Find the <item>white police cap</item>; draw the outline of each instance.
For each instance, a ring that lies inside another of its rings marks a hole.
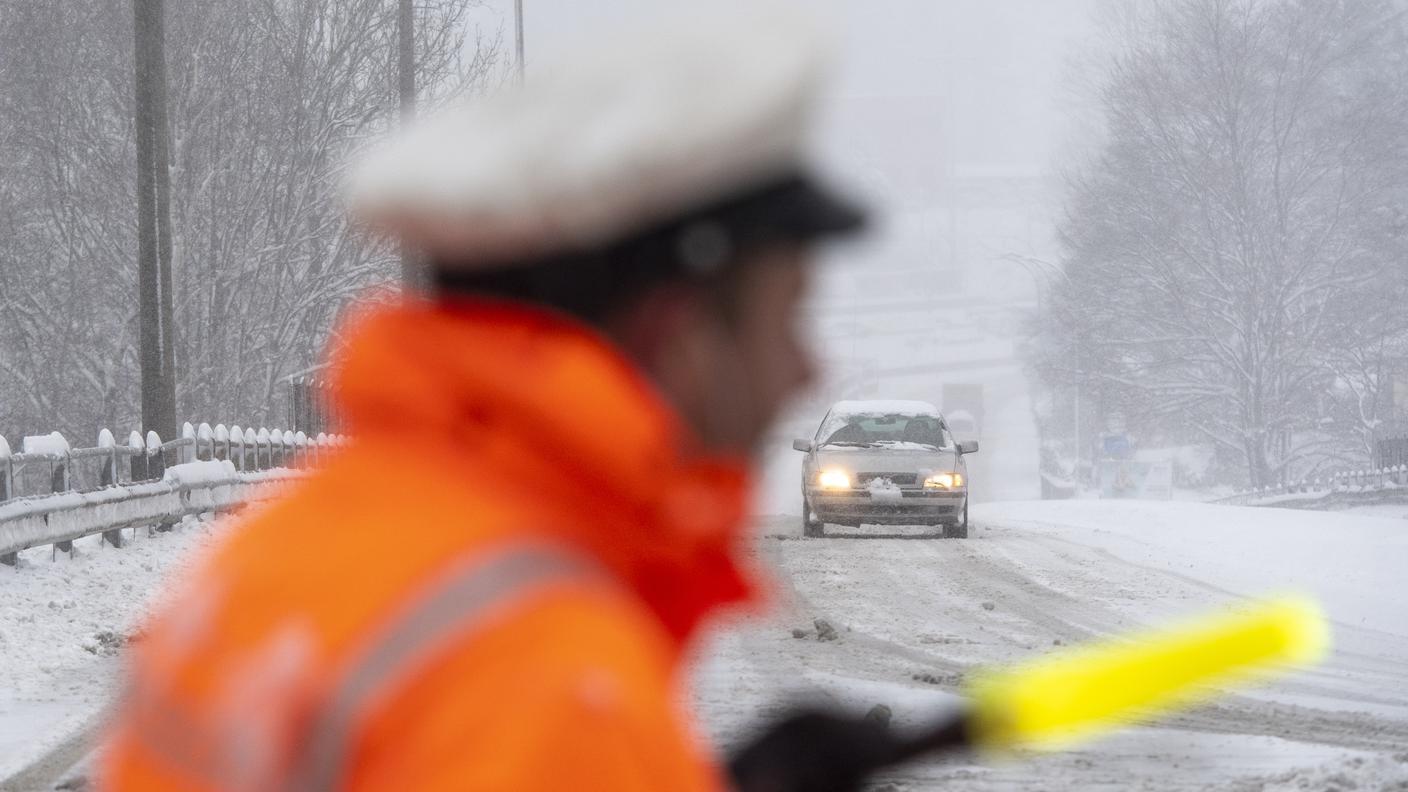
[[[732,235],[759,224],[798,238],[847,231],[861,224],[860,212],[822,190],[806,175],[807,129],[832,50],[831,41],[812,16],[788,6],[755,0],[745,3],[699,3],[609,40],[600,40],[534,75],[521,87],[426,117],[363,154],[351,170],[349,190],[354,214],[374,228],[421,248],[441,265],[466,270],[497,268],[611,246],[619,240],[721,207]],[[682,233],[694,233],[701,223],[683,222]]]

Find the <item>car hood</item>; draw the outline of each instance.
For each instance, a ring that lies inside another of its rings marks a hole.
[[[816,461],[819,467],[838,467],[853,473],[873,472],[902,473],[953,472],[957,466],[957,454],[950,450],[827,447],[816,450]]]

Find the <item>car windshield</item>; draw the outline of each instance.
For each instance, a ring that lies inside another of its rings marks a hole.
[[[953,445],[941,418],[930,415],[895,413],[834,414],[825,421],[818,435],[821,446],[911,448],[942,449]]]

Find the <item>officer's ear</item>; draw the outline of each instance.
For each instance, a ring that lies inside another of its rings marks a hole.
[[[658,370],[668,358],[680,354],[683,347],[688,345],[687,337],[697,333],[708,309],[704,296],[697,287],[683,283],[655,285],[633,299],[628,305],[615,312],[606,322],[606,330],[625,352],[648,371]]]

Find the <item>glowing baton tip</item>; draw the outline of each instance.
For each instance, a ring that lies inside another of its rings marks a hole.
[[[1312,663],[1323,657],[1329,646],[1328,623],[1319,607],[1304,597],[1285,597],[1256,603],[1244,609],[1207,616],[1183,626],[1082,647],[1006,669],[977,674],[969,689],[974,704],[972,734],[979,745],[990,747],[1026,746],[1052,748],[1207,698],[1210,685],[1248,682],[1271,674],[1285,666]]]

